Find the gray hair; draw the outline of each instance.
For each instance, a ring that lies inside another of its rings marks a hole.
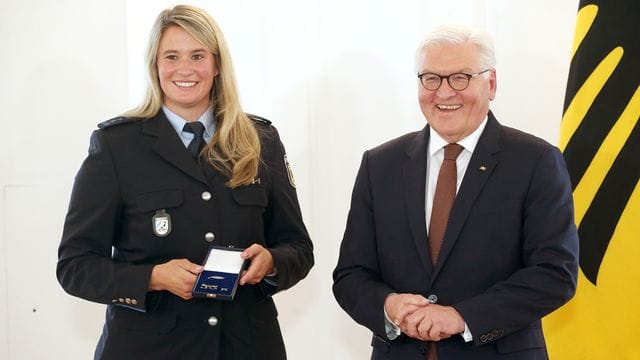
[[[460,26],[442,26],[436,28],[427,34],[420,44],[416,52],[415,61],[416,71],[419,71],[418,66],[424,51],[426,49],[444,45],[462,45],[466,43],[470,43],[476,46],[479,51],[479,61],[482,68],[494,68],[496,64],[495,52],[491,35],[484,30]]]

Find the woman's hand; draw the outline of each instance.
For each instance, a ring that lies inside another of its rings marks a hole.
[[[273,258],[270,252],[262,246],[258,244],[253,244],[241,253],[241,257],[246,260],[251,260],[251,263],[248,269],[244,271],[240,280],[240,285],[249,284],[257,284],[263,279],[265,275],[274,272],[274,267]]]
[[[193,263],[186,259],[176,259],[154,266],[152,271],[148,287],[150,291],[164,290],[168,291],[186,300],[193,298],[192,291],[193,287],[197,278],[197,275],[203,271],[204,267]]]

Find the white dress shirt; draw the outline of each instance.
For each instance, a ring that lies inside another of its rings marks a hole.
[[[448,143],[432,128],[430,128],[430,138],[428,147],[427,168],[427,177],[425,193],[426,227],[428,232],[436,186],[439,173],[444,157],[444,148]],[[464,148],[456,160],[457,174],[456,194],[459,189],[473,152],[486,125],[487,119],[486,117],[478,128],[473,132],[463,139],[456,143],[460,145]]]

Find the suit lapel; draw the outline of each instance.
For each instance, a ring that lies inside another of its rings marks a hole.
[[[178,168],[188,175],[206,184],[208,184],[200,167],[193,159],[187,151],[174,129],[164,115],[163,111],[159,111],[156,116],[147,120],[143,121],[142,132],[147,135],[158,137],[151,149],[174,166]]]
[[[428,127],[425,127],[417,136],[407,149],[407,158],[403,166],[403,177],[405,185],[405,197],[410,228],[417,252],[427,274],[430,278],[433,268],[428,250],[426,227],[425,200],[426,166],[427,162]]]
[[[489,112],[486,126],[477,144],[465,173],[459,190],[454,201],[442,246],[435,268],[432,281],[436,278],[459,236],[468,215],[477,197],[496,166],[498,161],[492,155],[500,150],[499,142],[501,127],[491,112]]]

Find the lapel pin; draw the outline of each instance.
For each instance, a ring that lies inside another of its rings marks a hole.
[[[258,178],[254,178],[252,181],[252,184],[261,184],[261,180],[260,177],[256,177]]]
[[[479,168],[479,170],[483,172],[487,170],[487,167],[483,165],[482,164]]]

